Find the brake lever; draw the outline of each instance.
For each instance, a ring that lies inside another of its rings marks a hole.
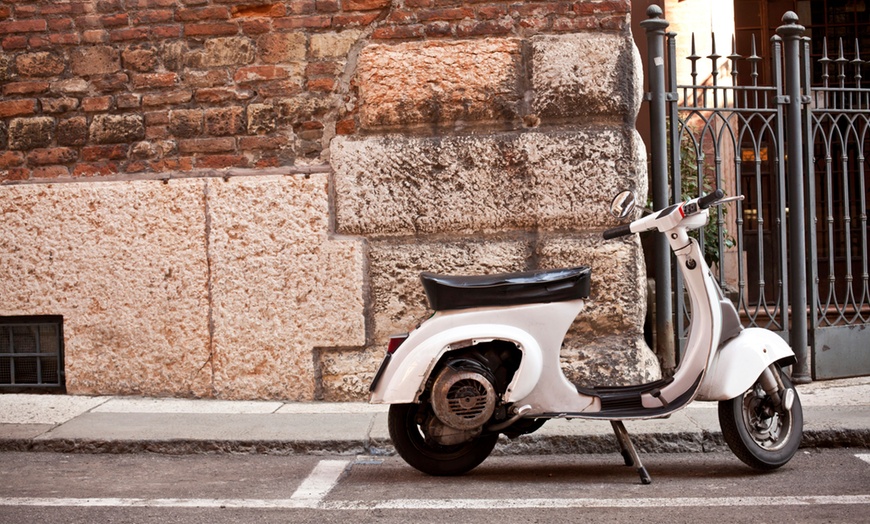
[[[731,202],[738,201],[742,201],[745,199],[744,195],[738,195],[736,196],[728,197],[717,201],[711,205],[711,207],[716,206],[720,206]]]

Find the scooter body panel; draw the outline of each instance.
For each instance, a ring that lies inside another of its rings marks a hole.
[[[407,339],[396,351],[371,397],[371,402],[377,404],[396,404],[416,402],[428,378],[443,355],[448,352],[494,340],[514,342],[523,354],[520,366],[505,393],[505,401],[511,402],[529,395],[541,379],[545,364],[545,354],[558,354],[562,339],[584,304],[582,300],[569,301],[502,308],[485,308],[438,312],[412,332]]]
[[[711,358],[706,375],[701,385],[697,399],[711,401],[727,400],[736,397],[751,387],[766,368],[775,362],[794,357],[794,353],[788,344],[776,334],[764,328],[747,328],[725,343]]]

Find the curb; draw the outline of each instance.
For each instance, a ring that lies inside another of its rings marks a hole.
[[[260,454],[283,455],[362,455],[385,456],[395,455],[395,450],[389,440],[299,440],[295,441],[261,440],[256,441],[183,439],[161,440],[40,439],[25,439],[7,438],[0,440],[0,452],[44,452],[98,454],[120,454],[149,453],[175,455],[198,454]],[[526,435],[511,441],[502,436],[492,456],[570,454],[599,454],[618,453],[618,446],[613,435],[565,435],[543,436]],[[634,434],[631,438],[640,453],[697,453],[728,451],[720,432],[706,432],[652,433]],[[848,448],[870,448],[870,430],[804,430],[801,449]]]

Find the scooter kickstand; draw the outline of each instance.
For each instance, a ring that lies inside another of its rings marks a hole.
[[[626,429],[621,420],[611,421],[611,424],[619,444],[621,453],[625,461],[625,466],[635,466],[640,478],[642,484],[649,484],[653,481],[646,469],[643,465]]]

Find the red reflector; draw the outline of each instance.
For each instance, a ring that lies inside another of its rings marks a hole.
[[[388,354],[393,354],[401,345],[408,337],[408,334],[404,334],[400,335],[394,335],[390,337],[389,343],[387,351]]]

